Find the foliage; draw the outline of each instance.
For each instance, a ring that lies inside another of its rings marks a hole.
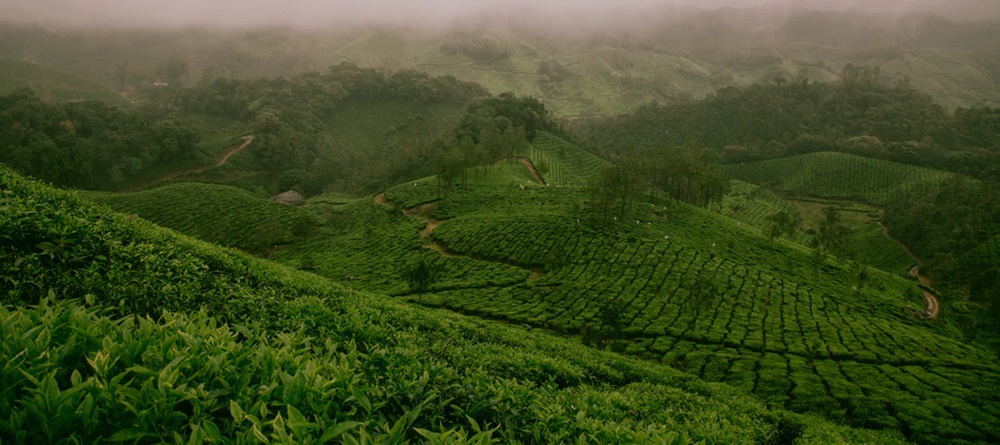
[[[850,429],[765,408],[751,398],[721,386],[707,385],[664,366],[594,351],[564,339],[446,313],[399,304],[378,295],[348,291],[314,275],[297,272],[190,239],[90,204],[71,194],[27,181],[0,167],[3,212],[0,250],[4,303],[0,310],[3,395],[0,399],[0,438],[10,443],[65,443],[119,440],[139,443],[219,441],[241,443],[276,441],[366,443],[428,440],[432,443],[488,443],[494,440],[529,444],[574,441],[589,443],[626,443],[763,442],[782,433],[790,422],[801,426],[799,441],[902,442],[897,435]]]
[[[401,270],[400,275],[407,283],[411,292],[415,292],[419,295],[418,302],[422,297],[423,293],[429,290],[435,283],[438,279],[441,271],[441,264],[431,263],[422,257],[421,259]]]
[[[261,255],[280,245],[286,245],[295,241],[313,236],[319,231],[320,217],[299,208],[267,201],[253,196],[248,192],[232,187],[193,183],[179,183],[130,194],[86,194],[95,201],[107,205],[120,212],[137,215],[157,224],[218,245],[238,248],[251,253]]]
[[[726,165],[723,170],[733,178],[774,188],[783,192],[830,198],[852,199],[880,206],[897,202],[909,194],[935,188],[945,183],[953,174],[934,169],[915,167],[897,163],[835,152],[819,152],[772,160]]]
[[[842,71],[837,83],[777,83],[725,88],[702,100],[666,106],[652,105],[641,108],[630,115],[584,121],[570,126],[588,144],[610,153],[621,153],[629,149],[649,149],[667,143],[679,144],[695,141],[716,150],[729,162],[746,162],[823,151],[835,151],[958,172],[984,178],[996,177],[996,142],[1000,136],[996,109],[988,107],[956,110],[950,113],[925,95],[905,85],[884,86],[877,67],[848,65]]]
[[[479,86],[446,77],[434,77],[408,69],[391,73],[344,63],[332,67],[324,73],[312,72],[286,78],[246,81],[221,78],[180,91],[176,104],[183,110],[242,119],[251,123],[256,139],[248,152],[257,163],[252,169],[290,178],[294,184],[303,186],[309,194],[317,194],[327,189],[342,192],[369,192],[399,181],[414,179],[432,173],[424,159],[435,155],[433,142],[446,135],[460,115],[460,109],[472,99],[486,94]]]
[[[994,403],[962,391],[958,386],[987,392],[996,379],[990,352],[980,349],[972,355],[953,327],[931,324],[906,315],[906,305],[924,305],[915,284],[874,269],[858,269],[823,256],[815,262],[809,250],[780,241],[772,243],[754,229],[734,227],[735,223],[704,210],[673,202],[668,208],[641,202],[622,219],[591,227],[579,203],[589,196],[587,190],[574,187],[527,187],[501,183],[481,185],[433,205],[433,216],[442,222],[429,236],[446,249],[448,262],[462,256],[537,271],[521,283],[482,286],[471,282],[460,288],[439,287],[421,297],[423,303],[511,323],[522,323],[601,343],[603,317],[616,313],[603,304],[611,299],[620,302],[620,338],[607,343],[630,355],[667,363],[713,381],[722,381],[748,390],[775,406],[816,413],[838,422],[907,431],[907,437],[919,442],[956,441],[965,433],[938,432],[945,425],[972,423],[986,437],[992,434],[988,415],[974,413]],[[902,366],[922,381],[938,381],[939,371],[965,383],[949,387],[887,386]],[[932,414],[925,410],[929,400],[945,400],[947,408],[962,416]],[[864,377],[837,373],[838,367],[858,368]],[[864,405],[876,391],[880,409]],[[561,261],[553,263],[549,253],[562,248]],[[836,227],[839,212],[827,212]]]
[[[0,144],[5,148],[0,154],[1,161],[23,173],[63,186],[103,189],[113,189],[125,181],[139,177],[146,170],[161,162],[196,157],[196,146],[200,137],[193,129],[168,119],[151,120],[135,112],[122,111],[97,102],[86,102],[58,104],[44,102],[29,89],[0,98]]]

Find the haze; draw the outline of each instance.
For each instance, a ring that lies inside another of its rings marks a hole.
[[[771,6],[822,9],[864,10],[876,13],[936,13],[955,19],[992,19],[1000,16],[1000,4],[994,0],[828,0],[786,1],[764,0],[634,0],[626,3],[609,0],[541,0],[537,1],[467,0],[370,0],[362,2],[351,0],[13,0],[0,0],[0,21],[43,24],[48,25],[144,27],[207,26],[323,26],[377,24],[428,26],[450,25],[468,18],[502,15],[515,18],[522,15],[539,16],[571,24],[577,19],[585,23],[626,22],[654,12],[666,14],[673,7],[694,7],[702,8]]]

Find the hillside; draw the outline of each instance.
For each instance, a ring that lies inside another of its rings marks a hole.
[[[167,66],[180,67],[170,85],[187,85],[221,78],[288,77],[346,61],[381,70],[411,69],[483,84],[493,94],[509,91],[541,98],[560,117],[608,116],[630,112],[649,102],[671,103],[709,96],[721,88],[761,83],[794,81],[801,72],[822,83],[836,80],[846,64],[876,66],[890,78],[906,75],[915,87],[947,108],[997,105],[1000,101],[997,24],[989,21],[954,21],[931,15],[820,11],[798,8],[742,7],[707,10],[666,6],[632,17],[591,19],[572,20],[573,14],[541,15],[507,13],[517,17],[475,17],[459,20],[444,29],[422,29],[413,26],[343,27],[322,30],[264,27],[236,30],[194,27],[183,30],[105,30],[101,32],[4,24],[0,28],[6,44],[0,46],[0,60],[35,60],[48,67],[84,76],[114,92],[124,85],[129,92],[150,92],[153,83],[167,80]],[[627,28],[608,23],[631,23]]]
[[[824,209],[833,208],[847,234],[839,247],[845,257],[891,273],[906,276],[916,261],[897,243],[884,235],[880,226],[881,213],[879,209],[850,200],[795,196],[794,192],[779,193],[764,187],[733,179],[732,191],[724,196],[720,204],[722,214],[766,233],[773,224],[774,215],[781,211],[801,218],[801,223],[793,236],[783,235],[800,245],[814,247],[820,240],[820,232],[826,217]],[[772,182],[775,177],[768,177]]]
[[[966,389],[937,385],[946,381],[989,392],[998,383],[991,353],[957,341],[954,330],[921,322],[907,315],[905,307],[922,305],[913,283],[871,269],[863,282],[849,268],[826,259],[817,265],[802,248],[771,242],[749,228],[742,229],[710,212],[675,203],[664,214],[648,208],[639,208],[626,219],[601,228],[575,222],[588,216],[577,209],[585,196],[575,189],[530,186],[526,192],[509,187],[482,188],[443,200],[429,215],[442,222],[431,232],[429,239],[448,255],[488,260],[532,272],[524,282],[514,286],[492,283],[462,289],[442,288],[410,300],[513,323],[522,323],[589,338],[625,353],[668,364],[708,379],[747,389],[773,406],[823,414],[834,421],[879,428],[901,428],[910,440],[925,443],[972,440],[994,437],[992,414],[980,417],[993,402],[978,397],[959,399]],[[954,401],[932,407],[929,400]]]
[[[820,152],[772,160],[728,165],[725,170],[731,177],[752,183],[768,186],[784,192],[830,198],[854,199],[880,206],[884,206],[899,199],[916,190],[933,190],[941,187],[954,175],[943,171],[917,167],[881,160],[834,152]]]
[[[178,183],[139,192],[126,194],[102,193],[88,193],[84,195],[97,202],[104,204],[119,212],[139,215],[158,225],[171,228],[184,234],[226,247],[236,247],[255,254],[263,254],[278,246],[286,245],[318,231],[319,217],[299,208],[267,201],[256,197],[246,191],[232,187],[194,183]]]
[[[104,84],[88,79],[83,75],[65,73],[32,61],[16,60],[0,60],[0,95],[11,94],[23,88],[31,88],[44,100],[60,102],[73,101],[99,101],[111,104],[126,104],[127,100],[112,88]]]
[[[273,440],[375,442],[427,439],[442,444],[493,439],[521,443],[552,443],[570,440],[586,443],[664,442],[899,443],[898,435],[842,427],[764,407],[726,386],[706,384],[664,366],[597,351],[567,339],[399,303],[376,294],[349,291],[314,275],[298,272],[211,245],[92,205],[72,194],[27,181],[0,166],[2,217],[0,221],[4,346],[0,351],[5,392],[0,407],[0,435],[6,442],[123,440],[139,442],[219,440]]]
[[[305,209],[326,221],[317,233],[275,253],[274,258],[283,264],[321,274],[352,288],[398,295],[412,302],[577,337],[586,342],[750,391],[772,407],[821,415],[840,424],[901,431],[909,440],[924,444],[991,440],[996,437],[994,388],[1000,383],[1000,374],[989,351],[967,344],[949,323],[928,323],[914,315],[925,304],[915,283],[902,277],[910,264],[901,249],[871,223],[871,208],[837,201],[843,211],[857,207],[858,218],[844,217],[856,230],[847,243],[863,261],[891,272],[852,266],[782,240],[768,241],[750,210],[760,201],[743,198],[746,207],[731,215],[743,223],[683,203],[638,204],[621,220],[602,222],[587,211],[588,189],[574,185],[579,167],[563,163],[586,158],[585,151],[548,133],[541,133],[529,151],[531,159],[545,159],[559,179],[544,187],[521,162],[510,160],[470,171],[468,190],[445,197],[435,177],[401,184],[373,197],[349,201],[316,197]],[[801,157],[823,163],[860,162],[860,177],[882,178],[889,171],[898,187],[923,178],[939,178],[920,169],[845,155],[820,153]],[[427,292],[414,292],[404,272],[422,260],[438,272]],[[798,207],[812,222],[828,203],[775,202],[776,208]],[[850,186],[867,193],[873,185],[852,180]],[[797,172],[814,179],[816,170],[798,166]],[[834,189],[836,197],[864,197]]]

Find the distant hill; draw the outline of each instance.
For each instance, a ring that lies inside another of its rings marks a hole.
[[[23,88],[32,88],[38,96],[46,100],[61,102],[68,101],[100,101],[111,105],[128,103],[126,99],[109,86],[89,79],[85,74],[71,74],[30,61],[16,60],[0,60],[0,95],[9,94]]]
[[[331,31],[309,31],[286,28],[259,28],[235,31],[195,28],[181,32],[124,30],[93,32],[13,25],[0,27],[7,43],[0,46],[0,59],[17,60],[30,59],[116,89],[124,82],[130,92],[164,81],[168,64],[185,69],[175,72],[175,82],[186,86],[220,77],[247,79],[293,75],[346,61],[390,71],[408,68],[480,83],[494,94],[507,91],[541,98],[557,116],[566,118],[624,114],[648,102],[668,103],[707,96],[720,88],[766,82],[791,82],[801,75],[820,82],[834,81],[846,64],[878,66],[889,81],[904,75],[919,89],[947,108],[1000,105],[1000,42],[997,22],[960,22],[929,15],[902,15],[810,10],[803,8],[721,8],[713,10],[665,7],[636,18],[628,29],[585,22],[570,28],[533,15],[514,19],[470,19],[445,30],[426,30],[410,27],[340,27]]]
[[[785,158],[763,161],[728,165],[724,167],[730,176],[748,182],[768,186],[793,194],[802,194],[830,198],[842,198],[859,200],[876,205],[884,206],[916,190],[926,189],[931,190],[939,188],[956,174],[942,171],[834,152],[818,152]]]

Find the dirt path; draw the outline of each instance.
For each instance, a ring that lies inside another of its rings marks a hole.
[[[931,287],[931,281],[927,277],[920,274],[919,271],[922,263],[921,259],[914,255],[904,243],[892,237],[887,228],[882,222],[879,222],[883,235],[900,245],[908,255],[916,261],[916,264],[909,270],[909,274],[917,279],[922,286]],[[940,310],[940,305],[935,295],[929,291],[923,288],[923,295],[927,303],[927,314],[930,319],[936,319]]]
[[[230,157],[246,148],[254,139],[254,135],[242,136],[243,141],[241,144],[235,145],[226,149],[215,163],[193,169],[168,173],[140,185],[124,190],[124,192],[129,193],[135,192],[141,190],[157,183],[169,181],[184,175],[201,173],[220,166],[224,164]]]
[[[546,185],[546,183],[540,174],[529,159],[525,157],[506,157],[494,162],[497,163],[504,162],[514,160],[521,162],[531,173],[539,185]]]
[[[405,214],[425,221],[425,227],[419,232],[425,243],[424,247],[435,251],[443,256],[456,256],[452,253],[447,251],[446,249],[431,238],[431,234],[442,222],[433,218],[431,215],[432,210],[437,205],[436,201],[415,207],[404,211]],[[394,209],[398,208],[386,200],[384,194],[376,194],[373,200],[376,204]]]

